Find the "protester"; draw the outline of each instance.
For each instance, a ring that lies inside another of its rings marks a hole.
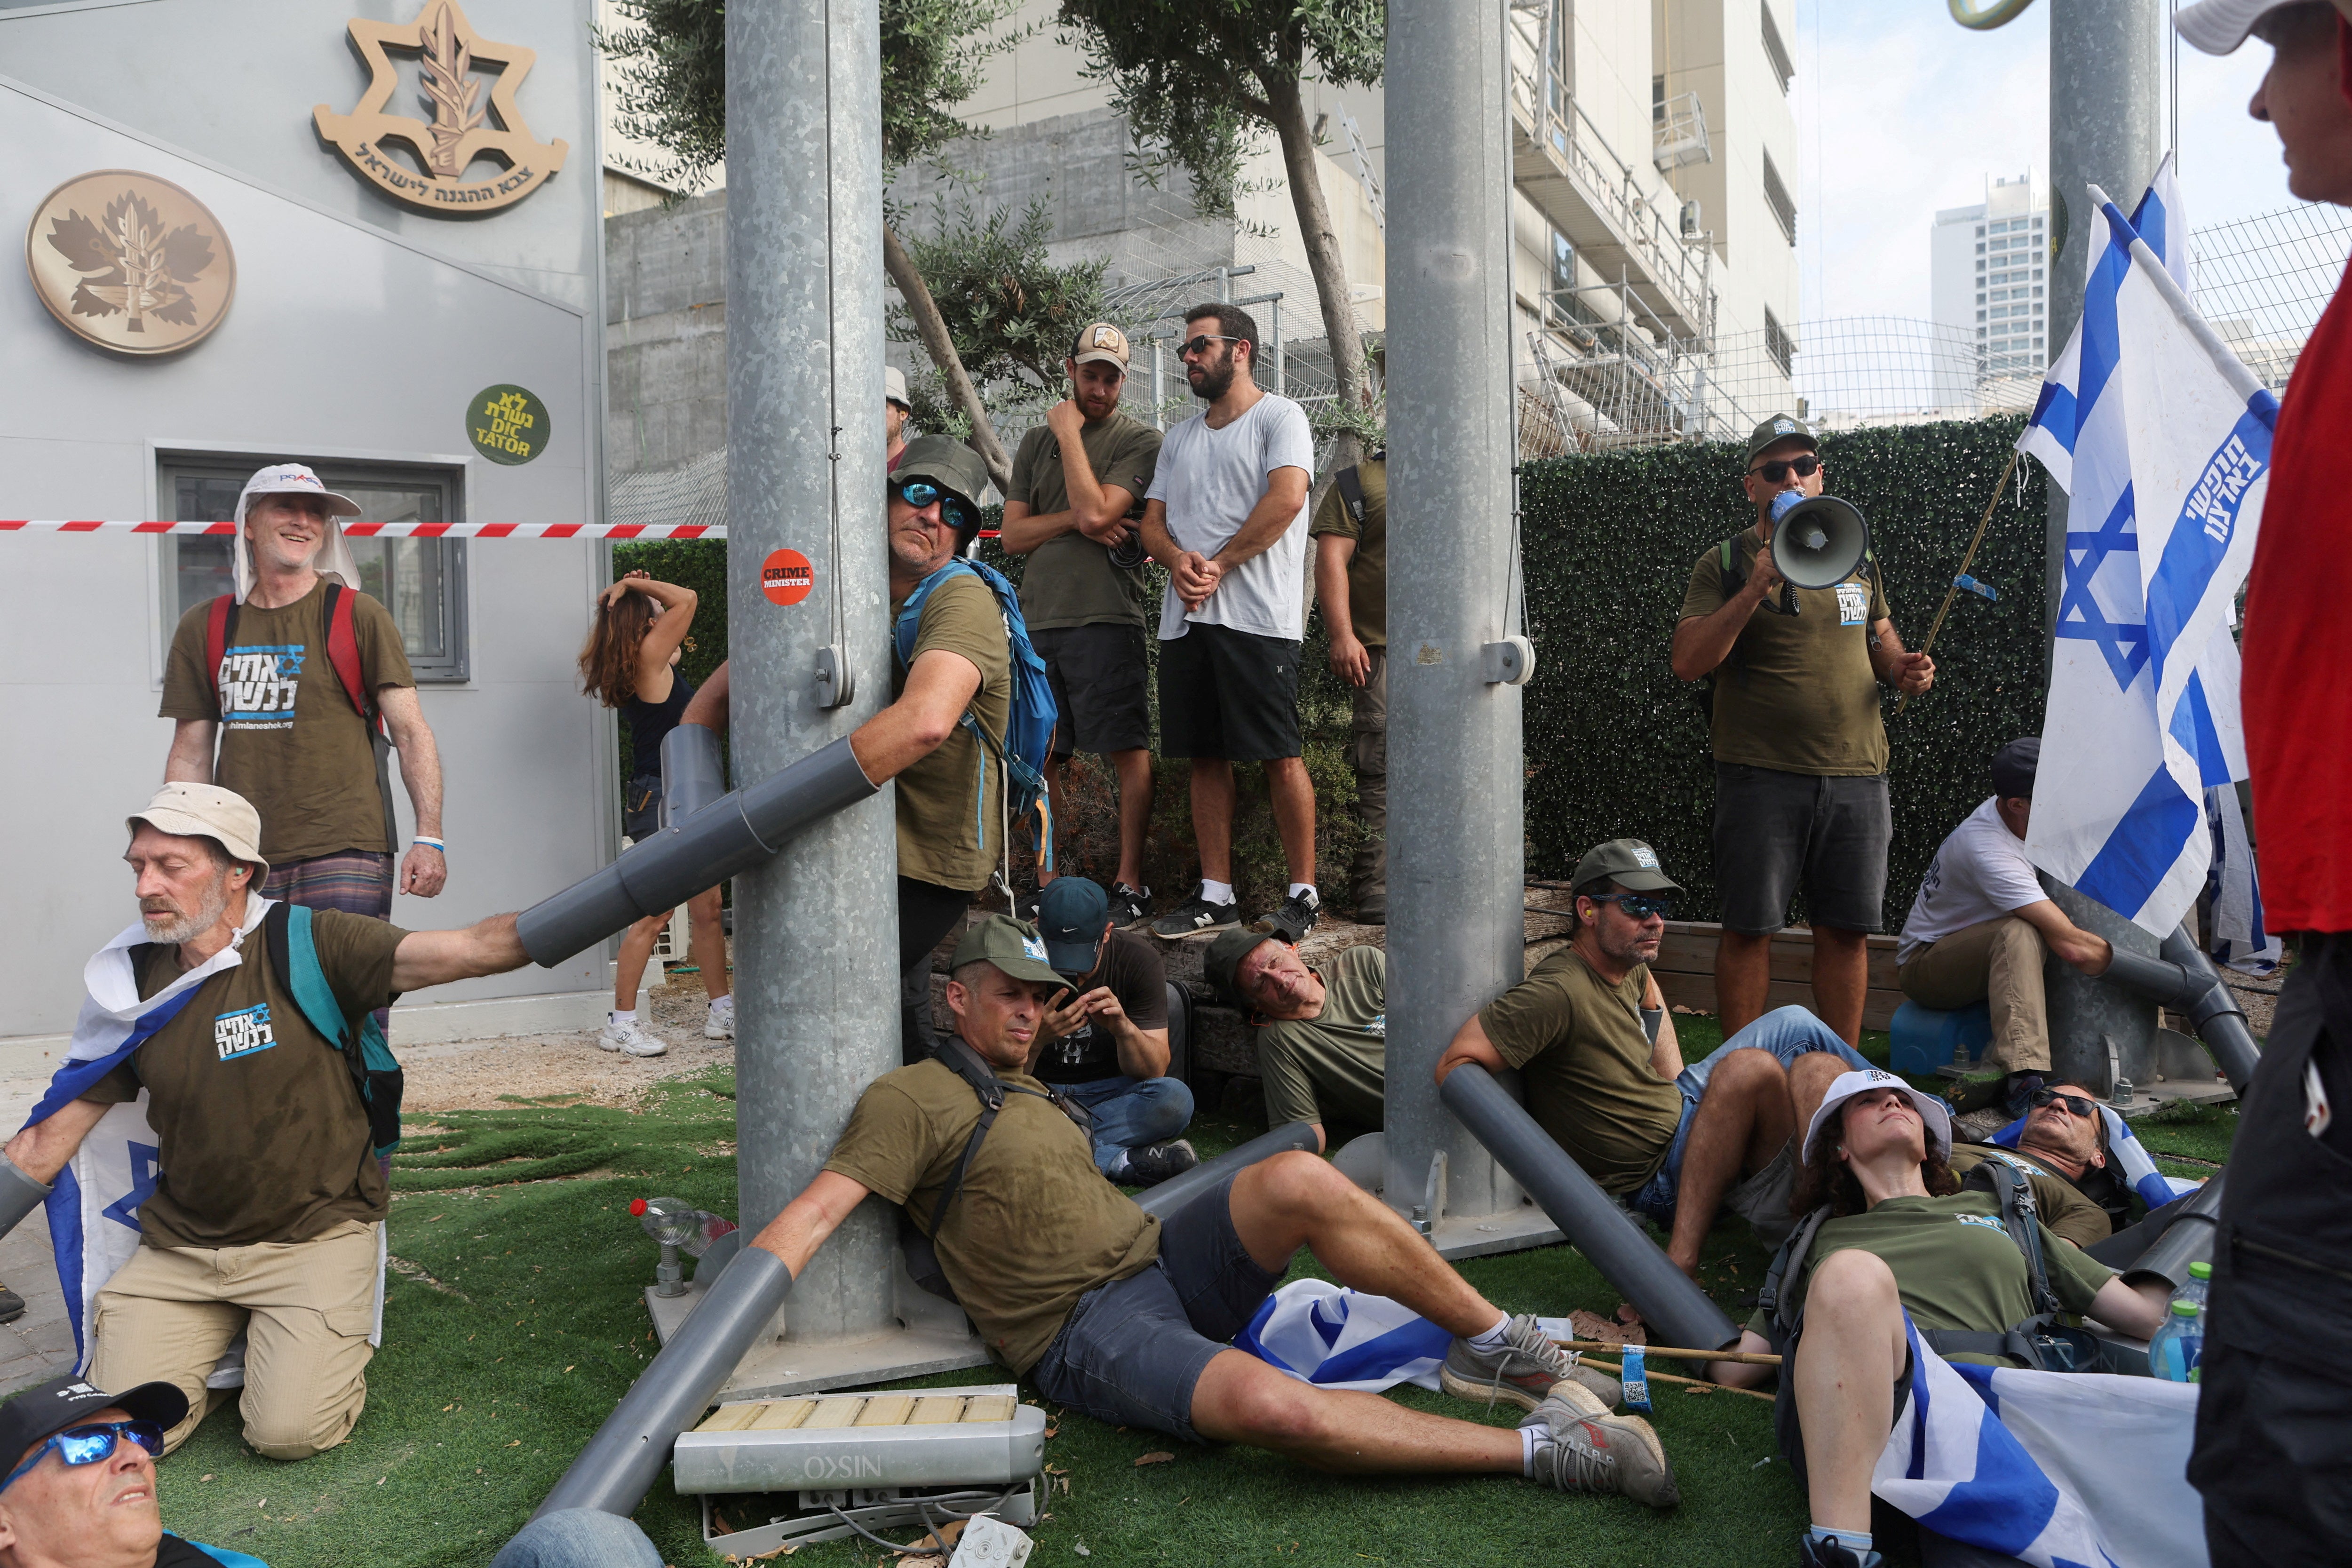
[[[1956,1173],[1963,1174],[1988,1157],[2004,1159],[2030,1176],[2042,1220],[2059,1237],[2086,1247],[2130,1224],[2133,1191],[2110,1159],[2097,1096],[2079,1085],[2062,1083],[2033,1089],[2015,1149],[1994,1143],[1956,1143],[1949,1161]]]
[[[1299,405],[1255,384],[1258,329],[1246,311],[1213,302],[1188,310],[1182,353],[1189,385],[1208,408],[1168,432],[1147,499],[1140,536],[1150,553],[1170,570],[1160,618],[1159,693],[1162,754],[1189,759],[1192,816],[1202,878],[1196,893],[1152,927],[1167,939],[1211,933],[1240,923],[1231,858],[1236,762],[1262,762],[1289,879],[1286,898],[1260,926],[1296,943],[1313,928],[1321,907],[1315,881],[1315,798],[1305,765],[1297,694],[1303,637],[1307,500],[1314,465],[1313,434]]]
[[[1916,696],[1933,686],[1933,661],[1901,647],[1876,563],[1869,559],[1830,588],[1793,590],[1798,615],[1781,613],[1783,579],[1771,560],[1772,500],[1782,492],[1820,495],[1825,478],[1814,433],[1800,419],[1778,415],[1759,424],[1748,445],[1742,485],[1755,510],[1755,527],[1708,549],[1693,566],[1672,641],[1672,668],[1685,682],[1711,676],[1710,733],[1717,785],[1713,830],[1715,868],[1724,902],[1715,970],[1717,1012],[1728,1038],[1766,1011],[1772,935],[1786,926],[1791,898],[1801,887],[1810,918],[1813,1010],[1850,1045],[1859,1042],[1867,982],[1866,934],[1881,930],[1891,820],[1879,683]]]
[[[886,366],[886,472],[896,472],[908,444],[906,430],[912,413],[904,370],[895,366]]]
[[[111,1394],[75,1375],[50,1380],[12,1398],[0,1411],[0,1462],[10,1467],[0,1485],[0,1568],[268,1568],[260,1560],[241,1552],[197,1543],[163,1530],[155,1457],[163,1450],[163,1432],[187,1415],[188,1397],[171,1383],[151,1382]]]
[[[1529,1113],[1596,1184],[1671,1233],[1667,1257],[1695,1277],[1702,1246],[1720,1206],[1727,1205],[1769,1242],[1787,1235],[1796,1162],[1792,1136],[1838,1074],[1867,1064],[1832,1030],[1799,1006],[1780,1008],[1733,1035],[1700,1064],[1685,1068],[1672,1019],[1649,965],[1657,953],[1672,894],[1681,891],[1643,841],[1616,838],[1588,850],[1572,875],[1576,928],[1569,944],[1461,1026],[1436,1066],[1438,1081],[1465,1062],[1523,1069]]]
[[[1168,983],[1161,959],[1150,942],[1118,928],[1110,899],[1097,884],[1084,877],[1056,877],[1041,896],[1039,922],[1049,963],[1066,982],[1038,1025],[1028,1071],[1089,1113],[1096,1164],[1111,1182],[1148,1187],[1193,1167],[1198,1155],[1181,1136],[1194,1111],[1193,1095],[1182,1079],[1167,1076],[1171,1063]]]
[[[594,624],[579,659],[584,692],[620,710],[629,725],[633,759],[624,802],[624,833],[640,843],[658,831],[663,793],[661,743],[678,722],[696,689],[677,670],[699,598],[692,589],[655,580],[643,571],[634,571],[601,593]],[[614,1006],[597,1038],[600,1047],[638,1057],[662,1056],[668,1045],[639,1021],[635,1005],[642,975],[672,911],[665,910],[633,924],[622,939],[615,973]],[[703,1030],[705,1038],[719,1042],[733,1037],[734,1017],[719,888],[714,887],[688,900],[690,951],[709,999]]]
[[[2295,953],[2255,1079],[2246,1093],[2219,1220],[2192,1480],[2205,1499],[2207,1543],[2216,1566],[2336,1561],[2352,1530],[2352,1450],[2341,1440],[2352,1405],[2352,1375],[2339,1356],[2304,1354],[2301,1346],[2352,1343],[2352,814],[2345,810],[2345,782],[2352,776],[2352,689],[2332,675],[2352,663],[2351,502],[2339,473],[2352,439],[2352,287],[2340,287],[2299,357],[2277,420],[2268,491],[2245,603],[2242,699],[2267,925],[2293,935]],[[2352,207],[2352,0],[2323,5],[2207,0],[2179,11],[2180,36],[2209,54],[2232,51],[2251,31],[2275,51],[2249,111],[2278,132],[2294,195]]]
[[[1307,966],[1295,946],[1267,932],[1231,929],[1214,940],[1204,963],[1206,977],[1222,1001],[1244,1011],[1254,1031],[1268,1126],[1312,1123],[1318,1152],[1328,1148],[1327,1121],[1373,1131],[1384,1127],[1385,952],[1378,947],[1359,944],[1335,954],[1320,971]]]
[[[2044,961],[2052,952],[2091,976],[2105,973],[2113,956],[2108,941],[2077,927],[2045,891],[2024,849],[2041,743],[2039,737],[2023,737],[2002,747],[1991,763],[1993,792],[1946,838],[1927,869],[1905,924],[1896,954],[1898,981],[1906,996],[1924,1006],[1949,1010],[1989,1001],[1993,1032],[1986,1057],[1991,1069],[1962,1079],[1948,1098],[1955,1110],[1968,1111],[2000,1104],[2015,1116],[2052,1067],[2044,984]]]
[[[1889,1073],[1874,1069],[1846,1073],[1830,1086],[1806,1128],[1802,1209],[1826,1205],[1829,1216],[1781,1280],[1779,1316],[1795,1327],[1784,1342],[1779,1430],[1782,1452],[1807,1488],[1812,1525],[1800,1545],[1806,1568],[1874,1568],[1870,1479],[1906,1393],[1910,1352],[1905,1316],[1922,1331],[2000,1334],[2037,1312],[2029,1264],[2003,1222],[2000,1199],[1990,1192],[1963,1191],[1948,1163],[1949,1118],[1940,1103]],[[2063,1308],[2144,1340],[2159,1327],[2169,1298],[2160,1282],[2135,1288],[2037,1223],[2049,1284]],[[1709,1376],[1733,1387],[1754,1387],[1770,1373],[1768,1365],[1709,1363]],[[1773,1352],[1774,1319],[1760,1308],[1741,1334],[1739,1351]],[[1953,1350],[1947,1360],[2022,1364],[1999,1354]]]
[[[823,1172],[754,1239],[799,1275],[828,1236],[870,1193],[898,1205],[932,1239],[940,1268],[990,1352],[1049,1401],[1115,1426],[1266,1447],[1322,1469],[1350,1472],[1486,1472],[1531,1476],[1564,1490],[1614,1491],[1663,1509],[1677,1496],[1657,1435],[1637,1418],[1610,1415],[1614,1381],[1575,1365],[1529,1317],[1510,1317],[1477,1295],[1402,1218],[1320,1159],[1294,1151],[1237,1171],[1163,1218],[1146,1214],[1099,1176],[1086,1136],[1024,1069],[1049,998],[1062,984],[1034,927],[990,915],[959,943],[947,997],[960,1042],[1001,1078],[1003,1107],[976,1150],[970,1143],[982,1107],[974,1085],[937,1058],[888,1074],[864,1090]],[[1304,1245],[1339,1282],[1397,1300],[1454,1335],[1441,1381],[1460,1397],[1514,1403],[1531,1412],[1517,1431],[1436,1416],[1376,1396],[1303,1384],[1227,1342],[1246,1325]],[[961,1170],[961,1184],[941,1217],[941,1193]]]
[[[999,542],[1006,553],[1028,557],[1019,591],[1032,644],[1046,665],[1060,719],[1046,774],[1054,821],[1063,818],[1063,775],[1071,755],[1079,751],[1107,757],[1118,780],[1119,858],[1110,898],[1112,920],[1124,929],[1150,913],[1150,890],[1143,881],[1142,857],[1153,795],[1146,645],[1148,563],[1136,531],[1162,444],[1160,432],[1120,411],[1119,400],[1129,361],[1129,344],[1118,326],[1098,321],[1079,331],[1064,363],[1073,395],[1050,408],[1045,425],[1027,432],[1014,457]],[[1046,846],[1040,843],[1037,875],[1040,889],[1053,879]]]
[[[1352,764],[1357,784],[1356,817],[1363,835],[1350,868],[1355,919],[1362,923],[1386,923],[1386,760],[1385,448],[1360,464],[1339,471],[1317,511],[1309,532],[1316,542],[1315,578],[1328,636],[1331,668],[1352,688]]]
[[[240,1333],[245,1338],[244,1441],[268,1458],[299,1460],[344,1440],[362,1409],[381,1289],[382,1226],[389,1210],[383,1115],[397,1141],[397,1104],[362,1097],[357,1037],[366,1015],[396,996],[457,980],[512,971],[528,962],[512,914],[495,915],[462,931],[414,932],[348,911],[296,910],[273,930],[277,902],[256,893],[268,872],[254,806],[221,786],[175,782],[127,821],[140,918],[86,967],[89,989],[65,1065],[5,1155],[30,1177],[51,1182],[111,1108],[146,1097],[153,1186],[141,1185],[135,1207],[141,1245],[95,1295],[89,1380],[104,1388],[165,1380],[185,1394],[186,1414],[168,1426],[163,1453],[184,1441],[207,1410],[206,1376]],[[352,1046],[322,1034],[302,997],[324,988]]]

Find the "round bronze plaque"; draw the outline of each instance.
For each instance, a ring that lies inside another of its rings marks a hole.
[[[37,208],[26,237],[26,260],[36,292],[53,315],[74,333],[110,351],[139,355],[163,354],[184,349],[208,335],[228,312],[236,286],[233,251],[217,219],[194,195],[168,180],[131,170],[100,170],[79,176],[55,188]]]

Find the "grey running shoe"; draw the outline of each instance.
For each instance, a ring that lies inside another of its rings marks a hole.
[[[1140,923],[1150,917],[1150,890],[1148,887],[1139,889],[1118,881],[1109,893],[1109,917],[1112,922],[1122,930]]]
[[[1117,1184],[1149,1187],[1191,1170],[1200,1162],[1190,1141],[1177,1140],[1127,1149],[1107,1176]]]
[[[1176,939],[1210,934],[1230,929],[1238,924],[1238,902],[1211,903],[1196,890],[1195,894],[1174,910],[1154,922],[1151,928],[1154,934],[1166,939]]]
[[[1677,1506],[1680,1493],[1655,1431],[1641,1417],[1594,1414],[1585,1407],[1591,1397],[1574,1384],[1565,1384],[1541,1402],[1520,1427],[1535,1429],[1534,1477],[1560,1490],[1616,1493],[1662,1510]]]
[[[1251,924],[1250,931],[1276,935],[1295,947],[1314,929],[1321,911],[1319,897],[1311,887],[1307,891],[1290,895],[1272,912]]]
[[[1464,1338],[1454,1338],[1440,1371],[1441,1387],[1448,1395],[1490,1406],[1499,1398],[1533,1412],[1561,1384],[1570,1384],[1599,1402],[1599,1414],[1614,1408],[1622,1397],[1619,1380],[1580,1364],[1577,1356],[1556,1346],[1531,1315],[1514,1316],[1506,1328],[1507,1345],[1496,1351],[1483,1350]]]

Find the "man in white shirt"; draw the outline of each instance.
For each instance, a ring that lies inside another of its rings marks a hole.
[[[1304,632],[1307,494],[1314,464],[1313,434],[1299,405],[1257,387],[1251,375],[1258,349],[1257,326],[1247,313],[1229,304],[1209,302],[1188,311],[1181,353],[1190,386],[1208,408],[1168,432],[1147,497],[1140,531],[1145,549],[1171,572],[1160,621],[1159,692],[1161,753],[1191,760],[1191,805],[1203,880],[1193,897],[1152,927],[1163,938],[1207,935],[1240,923],[1231,862],[1235,762],[1262,762],[1287,867],[1288,893],[1277,910],[1251,927],[1297,943],[1316,923],[1314,793],[1304,764],[1297,699],[1299,652]]]
[[[2044,891],[2023,849],[2040,748],[2039,736],[2011,741],[1997,753],[1991,767],[1994,792],[1942,843],[1924,879],[1903,929],[1897,952],[1898,981],[1906,996],[1928,1008],[1955,1009],[1989,1000],[1993,1035],[1985,1059],[1993,1071],[1961,1080],[1951,1100],[1962,1110],[2024,1100],[2051,1068],[2043,975],[2046,953],[2053,952],[2090,975],[2104,973],[2113,955],[2109,942],[2075,926]]]

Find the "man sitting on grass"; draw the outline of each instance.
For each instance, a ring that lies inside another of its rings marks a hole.
[[[1222,1002],[1243,1011],[1254,1031],[1269,1127],[1306,1121],[1314,1127],[1318,1152],[1328,1150],[1327,1119],[1373,1131],[1384,1126],[1385,1009],[1385,953],[1379,946],[1357,945],[1333,955],[1319,971],[1306,964],[1294,945],[1275,934],[1237,928],[1219,936],[1203,962],[1206,977]]]
[[[992,915],[961,938],[946,994],[958,1036],[1005,1084],[1003,1110],[975,1152],[968,1149],[982,1110],[975,1088],[939,1058],[888,1073],[864,1091],[824,1169],[754,1240],[799,1275],[831,1232],[871,1193],[899,1205],[932,1238],[941,1270],[992,1352],[1047,1398],[1114,1426],[1149,1427],[1190,1440],[1246,1442],[1334,1472],[1501,1472],[1538,1479],[1562,1490],[1615,1492],[1663,1509],[1678,1499],[1657,1435],[1639,1418],[1614,1416],[1615,1382],[1575,1365],[1528,1317],[1509,1317],[1480,1296],[1394,1213],[1315,1156],[1294,1151],[1244,1168],[1162,1218],[1145,1213],[1099,1175],[1087,1138],[1024,1069],[1047,1001],[1062,985],[1035,928]],[[1427,1415],[1370,1394],[1316,1388],[1231,1345],[1305,1246],[1339,1281],[1395,1300],[1455,1334],[1441,1381],[1457,1397],[1508,1401],[1531,1411],[1517,1430]],[[961,1182],[941,1218],[940,1194],[962,1163]]]

